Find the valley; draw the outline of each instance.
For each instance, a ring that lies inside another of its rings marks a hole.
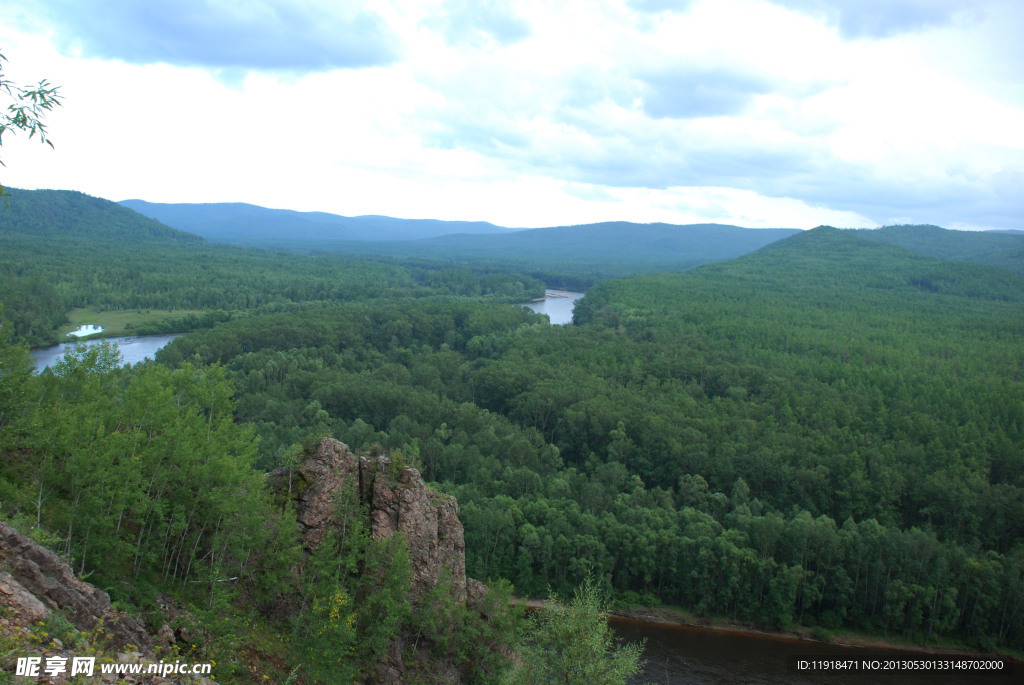
[[[824,227],[781,235],[764,233],[758,247],[700,248],[757,231],[732,227],[653,227],[689,249],[623,253],[617,278],[604,266],[623,245],[591,237],[565,246],[548,240],[546,262],[503,242],[495,252],[478,240],[508,241],[518,234],[432,238],[442,247],[400,251],[288,251],[213,244],[94,197],[50,191],[12,191],[12,212],[0,215],[0,277],[3,311],[0,498],[4,515],[24,524],[41,521],[62,553],[144,615],[166,594],[225,629],[208,633],[204,649],[243,683],[248,666],[229,636],[249,643],[283,680],[294,658],[272,644],[292,631],[266,588],[285,587],[310,610],[335,590],[370,601],[395,602],[400,576],[372,587],[358,568],[396,568],[402,552],[341,535],[336,542],[352,561],[335,575],[308,565],[301,579],[283,580],[298,548],[287,506],[262,493],[262,474],[294,464],[325,436],[417,470],[437,493],[454,496],[465,531],[465,573],[528,596],[570,595],[585,576],[621,606],[678,606],[696,616],[735,621],[765,630],[807,630],[824,640],[853,632],[892,643],[1020,656],[1024,627],[1024,279],[1011,263],[1024,238],[1006,234],[968,251],[958,233],[930,228],[905,247],[883,238],[906,229],[857,232]],[[31,375],[24,343],[45,343],[80,322],[180,335],[148,363],[118,370],[106,348],[73,354],[61,375]],[[456,660],[458,635],[440,635],[429,611],[448,606],[439,595],[388,628]],[[571,325],[553,326],[519,305],[556,286],[586,288]],[[246,579],[233,589],[200,582],[225,574]],[[197,492],[192,509],[166,497],[173,490]],[[381,652],[367,645],[360,668],[371,669]],[[100,485],[99,473],[119,473],[114,485]]]

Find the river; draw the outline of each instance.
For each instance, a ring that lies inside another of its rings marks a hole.
[[[547,314],[552,324],[559,325],[572,324],[573,309],[576,301],[584,296],[584,293],[549,289],[545,291],[545,298],[525,304],[528,308],[538,313]]]
[[[922,671],[891,673],[864,670],[864,662],[923,659],[929,656],[921,653],[851,647],[841,647],[777,636],[757,635],[687,626],[673,626],[612,618],[611,625],[620,638],[630,643],[645,639],[645,671],[630,684],[650,683],[672,685],[724,685],[732,683],[806,685],[863,685],[867,683],[889,683],[902,685],[989,684],[1020,682],[1022,666],[1010,665],[1011,671]],[[117,344],[127,366],[154,357],[156,352],[180,334],[107,338]],[[571,324],[573,306],[583,293],[548,290],[546,299],[526,304],[534,311],[549,315],[552,324]],[[807,673],[796,670],[796,660],[819,661],[827,658],[837,659],[860,666],[855,670]],[[51,365],[75,342],[32,351],[37,372]],[[98,339],[84,344],[97,344]]]
[[[117,344],[123,358],[124,365],[131,365],[147,359],[153,359],[157,351],[181,334],[142,336],[113,337],[105,339],[109,342]],[[35,363],[36,371],[40,372],[48,366],[52,366],[69,349],[73,348],[77,344],[93,345],[101,342],[98,338],[83,343],[69,342],[46,348],[42,348],[32,351]]]
[[[673,685],[723,685],[737,683],[756,685],[864,685],[871,683],[909,685],[998,684],[1022,681],[1019,665],[1007,663],[1002,671],[927,670],[890,672],[869,669],[874,660],[880,669],[907,660],[928,661],[937,657],[925,653],[854,647],[842,647],[781,636],[758,635],[688,626],[670,626],[612,618],[610,625],[621,639],[632,643],[646,638],[644,673],[631,681],[631,685],[651,683]],[[827,659],[840,660],[848,669],[814,673],[797,671],[797,659],[811,663]],[[958,659],[972,659],[976,657],[954,657]],[[978,657],[983,663],[987,657]],[[940,660],[931,667],[942,664]]]

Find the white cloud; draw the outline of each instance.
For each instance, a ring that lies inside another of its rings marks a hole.
[[[397,57],[395,36],[376,13],[355,3],[295,2],[288,0],[145,0],[37,0],[34,17],[52,31],[55,41],[66,53],[143,64],[163,63],[231,70],[261,70],[305,72],[336,68],[361,67],[391,63]]]
[[[915,0],[900,0],[872,19],[854,3],[821,1],[699,0],[680,2],[568,0],[556,6],[537,0],[512,3],[384,2],[369,6],[311,2],[285,15],[285,3],[267,0],[236,16],[237,51],[209,45],[209,21],[224,21],[233,5],[202,0],[180,0],[184,19],[169,26],[129,12],[114,28],[83,20],[77,10],[55,24],[25,8],[0,8],[0,46],[11,60],[7,73],[27,82],[43,76],[63,86],[66,106],[51,117],[54,152],[5,138],[3,182],[18,187],[66,187],[116,199],[135,197],[153,201],[240,201],[306,210],[485,220],[507,225],[534,226],[605,220],[734,223],[753,226],[872,225],[896,219],[937,224],[1018,228],[1023,206],[1016,183],[1024,174],[1024,93],[1018,84],[1024,53],[1007,25],[1023,15],[1012,2],[989,0],[977,11],[959,12],[952,2],[930,8]],[[144,49],[115,33],[133,28],[157,41]],[[341,43],[359,20],[373,29],[347,47]],[[66,38],[75,30],[86,31],[73,46]],[[337,42],[324,37],[337,26]]]
[[[522,40],[529,36],[531,31],[529,23],[514,9],[513,3],[508,0],[447,0],[427,21],[428,25],[439,29],[449,43],[456,45],[482,46],[492,42],[503,45],[514,43]]]

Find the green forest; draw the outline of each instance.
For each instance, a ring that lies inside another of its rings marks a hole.
[[[90,307],[100,310],[162,309],[204,310],[206,315],[171,322],[160,330],[136,330],[139,334],[182,331],[211,325],[232,316],[320,307],[332,303],[393,298],[469,296],[515,303],[543,296],[544,283],[500,267],[471,269],[451,263],[356,259],[337,254],[309,257],[289,252],[211,245],[194,235],[177,231],[109,201],[70,191],[21,191],[9,188],[10,209],[0,213],[0,291],[3,295],[4,315],[18,339],[34,345],[56,343],[55,331],[71,308]]]
[[[624,221],[515,230],[478,222],[397,219],[383,216],[346,217],[320,213],[301,213],[233,203],[193,204],[160,204],[129,200],[119,203],[177,229],[202,236],[211,242],[321,254],[326,252],[452,261],[480,266],[500,264],[542,278],[549,287],[582,290],[603,279],[638,273],[684,270],[703,264],[739,256],[796,233],[798,229],[748,229],[724,224],[643,224]]]
[[[514,303],[538,297],[545,284],[508,266],[333,255],[311,256],[211,245],[104,201],[76,194],[12,192],[10,213],[0,212],[0,283],[4,320],[0,382],[0,514],[47,530],[47,540],[120,600],[146,613],[160,594],[175,592],[207,620],[260,626],[232,640],[295,634],[259,598],[290,582],[314,621],[333,598],[358,598],[361,606],[399,601],[403,579],[401,548],[375,544],[358,531],[336,543],[342,566],[314,559],[303,581],[285,580],[298,554],[293,518],[261,486],[263,475],[326,435],[360,451],[400,455],[440,491],[457,496],[465,529],[468,575],[523,596],[571,595],[582,577],[623,605],[674,605],[700,617],[730,619],[770,629],[811,629],[823,636],[853,631],[901,642],[1020,654],[1024,624],[1024,276],[998,266],[949,261],[828,227],[803,232],[742,257],[685,271],[601,280],[577,305],[574,325],[558,326]],[[101,309],[179,308],[206,312],[166,326],[187,331],[147,363],[121,370],[110,348],[76,351],[50,371],[32,375],[26,346],[51,340],[67,311],[86,306]],[[514,619],[487,624],[460,614],[455,638],[437,632],[452,622],[423,618],[446,604],[438,600],[384,626],[353,617],[364,639],[352,668],[370,670],[388,633],[412,629],[464,666],[482,664],[473,678],[495,678],[507,664],[479,646],[514,640]],[[208,581],[224,575],[244,575],[244,586],[229,588]],[[211,641],[207,648],[226,655],[239,647]],[[182,488],[195,493],[186,503],[169,496]],[[366,566],[390,570],[367,581]],[[295,654],[314,654],[319,646],[305,643]],[[309,683],[330,679],[309,669]]]

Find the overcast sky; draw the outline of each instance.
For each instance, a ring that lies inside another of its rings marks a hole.
[[[6,77],[25,84],[45,77],[62,88],[65,104],[48,119],[55,150],[5,135],[0,153],[0,181],[13,187],[73,189],[113,200],[137,198],[155,202],[248,202],[270,207],[417,218],[484,220],[516,228],[613,220],[728,223],[754,227],[873,226],[895,223],[932,223],[951,228],[1024,228],[1024,3],[1019,0],[565,0],[323,1],[251,0],[7,0],[0,5],[0,42]]]

